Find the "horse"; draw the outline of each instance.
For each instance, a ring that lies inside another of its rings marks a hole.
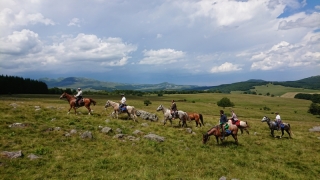
[[[115,118],[115,114],[117,119],[118,119],[119,111],[119,103],[114,102],[110,100],[107,100],[106,105],[105,103],[105,108],[112,106],[113,108],[112,117]],[[136,110],[134,106],[126,106],[126,110],[119,113],[127,113],[128,115],[128,120],[130,117],[136,122],[137,122],[136,119],[137,115],[136,114]]]
[[[171,110],[167,108],[162,105],[158,105],[160,106],[155,110],[160,111],[162,111],[164,115],[164,124],[162,125],[165,125],[167,120],[169,120],[171,124],[172,127],[172,120],[173,118],[171,114]],[[189,120],[189,117],[187,113],[183,111],[179,110],[178,111],[178,118],[180,119],[179,124],[182,128],[183,126],[187,127],[187,125],[186,121]],[[181,126],[181,122],[182,120],[182,124]]]
[[[242,134],[243,134],[243,130],[244,130],[248,133],[246,134],[249,134],[248,127],[249,129],[249,126],[247,122],[248,121],[241,121],[239,120],[235,122],[237,123],[232,123],[234,122],[230,119],[229,118],[228,123],[230,123],[236,125],[237,125],[238,129],[240,129],[241,133]]]
[[[278,126],[277,123],[271,120],[266,116],[264,116],[261,121],[262,122],[267,122],[268,125],[271,131],[271,136],[274,137],[275,137],[274,134],[274,130],[278,130]],[[281,133],[280,139],[284,134],[284,129],[288,134],[290,139],[291,137],[291,128],[289,123],[283,123],[280,125],[282,134]]]
[[[195,113],[187,112],[188,115],[190,120],[195,120],[196,124],[196,126],[197,128],[199,123],[200,127],[202,126],[200,125],[204,126],[203,119],[203,118],[202,114],[198,113]]]
[[[207,133],[203,134],[203,140],[202,138],[203,144],[206,144],[209,139],[210,136],[213,135],[216,137],[217,144],[219,144],[219,136],[222,143],[223,141],[222,137],[223,135],[221,131],[222,131],[220,125],[216,125],[207,131]],[[233,123],[228,122],[229,127],[226,131],[225,129],[225,137],[229,136],[231,134],[234,139],[236,144],[238,144],[238,137],[237,139],[238,128],[237,126],[232,124]]]
[[[76,109],[77,108],[79,108],[77,107],[76,106],[76,98],[74,96],[67,94],[69,93],[64,92],[60,97],[60,99],[65,98],[66,98],[70,105],[70,107],[68,111],[68,115],[70,112],[71,108],[73,108],[75,112],[75,114],[77,114]],[[91,115],[92,110],[91,110],[90,106],[92,102],[94,106],[95,104],[96,106],[96,102],[93,99],[89,98],[81,98],[83,99],[79,100],[80,105],[79,107],[80,107],[85,106],[88,110],[89,111],[88,115]]]

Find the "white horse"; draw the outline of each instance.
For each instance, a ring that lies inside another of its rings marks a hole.
[[[105,108],[112,106],[113,107],[113,111],[111,115],[114,119],[116,115],[117,120],[118,119],[119,111],[119,103],[114,102],[110,100],[108,100],[105,105]],[[137,122],[136,119],[137,115],[136,114],[136,110],[134,106],[126,106],[127,110],[123,111],[123,113],[127,113],[128,115],[128,120],[130,117],[136,122]],[[121,111],[120,113],[122,113]]]
[[[240,129],[241,133],[242,134],[243,134],[243,130],[244,130],[248,133],[246,134],[249,134],[248,127],[249,129],[249,126],[247,122],[248,121],[243,121],[237,120],[239,121],[239,125],[238,123],[234,124],[233,124],[231,119],[229,119],[228,122],[230,124],[237,125],[238,129]]]
[[[162,111],[164,115],[164,125],[165,125],[167,120],[169,120],[171,124],[172,127],[172,120],[173,118],[171,114],[171,110],[167,108],[162,105],[161,105],[155,110],[160,111]],[[185,125],[187,128],[187,124],[186,121],[189,120],[189,117],[187,113],[183,111],[180,111],[179,109],[178,114],[178,118],[180,119],[179,124],[182,128]],[[181,122],[182,120],[182,124],[181,126]]]

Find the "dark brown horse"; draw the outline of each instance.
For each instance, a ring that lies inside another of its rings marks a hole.
[[[219,144],[219,136],[222,143],[223,140],[222,137],[223,136],[221,130],[220,125],[217,125],[211,128],[211,129],[206,132],[208,133],[203,134],[203,143],[206,144],[206,143],[209,139],[209,136],[214,135],[216,138],[217,143]],[[225,137],[229,136],[231,134],[234,139],[236,144],[238,144],[237,134],[238,132],[238,127],[235,125],[231,125],[233,124],[228,123],[229,126],[228,131],[229,129],[229,134],[226,129],[225,132]]]
[[[79,99],[80,106],[76,106],[75,101],[76,103],[76,98],[74,96],[67,94],[69,93],[64,92],[60,97],[60,99],[65,98],[66,98],[70,105],[70,107],[68,113],[69,114],[72,107],[74,109],[75,113],[76,114],[77,114],[76,112],[76,108],[84,106],[88,109],[89,113],[87,114],[91,115],[92,110],[91,110],[90,106],[92,102],[94,106],[96,103],[95,101],[90,98],[84,98],[80,100]]]
[[[203,119],[203,118],[202,114],[196,113],[187,112],[188,115],[190,120],[195,120],[196,124],[196,126],[197,128],[199,123],[200,127],[202,126],[200,125],[204,126]]]

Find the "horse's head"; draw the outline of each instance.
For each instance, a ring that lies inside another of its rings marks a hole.
[[[159,111],[163,110],[163,108],[164,110],[163,105],[161,105],[155,110]]]
[[[105,108],[112,106],[111,105],[110,101],[108,100],[105,105]]]
[[[262,122],[266,122],[271,120],[266,116],[264,116],[261,121]]]
[[[209,136],[206,132],[204,135],[203,133],[203,139],[202,140],[203,144],[207,144],[205,143],[209,140]]]
[[[66,98],[66,92],[64,92],[60,97],[60,99],[65,98]]]

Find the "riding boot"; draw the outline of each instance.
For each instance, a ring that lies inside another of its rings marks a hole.
[[[222,140],[224,140],[225,136],[225,130],[223,125],[222,128],[222,135],[223,135],[221,139]]]

